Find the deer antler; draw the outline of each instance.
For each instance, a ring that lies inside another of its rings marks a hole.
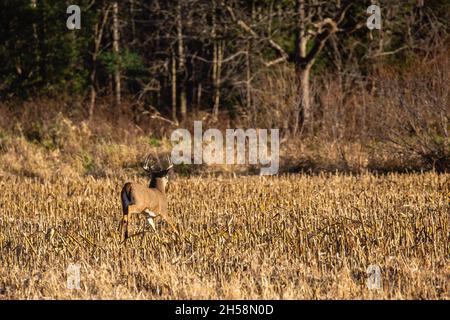
[[[154,161],[150,162],[151,158],[151,156],[149,153],[146,157],[143,167],[143,168],[146,172],[151,173],[153,170],[154,172]],[[148,164],[150,163],[150,165]]]
[[[149,173],[160,171],[167,170],[171,169],[173,166],[170,156],[167,156],[167,166],[164,170],[158,158],[158,161],[159,165],[157,169],[155,166],[155,162],[151,155],[150,154],[146,156],[143,167],[144,170]]]
[[[168,165],[166,170],[168,170],[172,168],[173,166],[173,162],[172,164],[171,157],[169,156],[167,156],[167,159]]]

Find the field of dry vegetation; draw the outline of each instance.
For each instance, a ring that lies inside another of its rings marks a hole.
[[[47,183],[35,178],[5,177],[0,180],[0,251],[0,299],[189,299],[193,298],[254,299],[450,299],[449,185],[449,174],[424,173],[420,174],[357,175],[323,174],[315,176],[295,175],[262,178],[258,177],[190,177],[174,176],[169,188],[171,214],[177,222],[179,236],[171,232],[165,221],[157,221],[157,233],[147,226],[143,218],[132,219],[131,232],[133,236],[127,244],[122,244],[116,231],[121,214],[119,194],[124,178],[62,178]],[[67,290],[66,269],[71,262],[81,264],[81,290]],[[370,291],[366,285],[366,270],[369,265],[379,265],[382,273],[382,289]],[[144,177],[130,177],[129,180],[145,182]]]

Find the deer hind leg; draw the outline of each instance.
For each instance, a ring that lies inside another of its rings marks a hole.
[[[127,240],[129,235],[128,234],[128,214],[124,214],[122,220],[122,225],[121,232],[123,235],[123,239],[126,240]]]
[[[121,234],[123,231],[123,239],[126,240],[128,239],[129,235],[128,230],[129,218],[131,218],[131,215],[135,213],[139,213],[140,211],[137,206],[133,205],[129,204],[131,205],[128,205],[126,210],[124,210],[123,215],[121,226]]]
[[[118,230],[119,234],[122,236],[123,240],[126,240],[128,237],[128,212],[125,212],[124,210],[123,215],[119,223]]]
[[[121,219],[120,220],[117,230],[120,235],[124,237],[123,238],[125,241],[127,237],[128,239],[128,227],[127,229],[128,223],[128,212],[127,208],[124,208],[123,215]]]

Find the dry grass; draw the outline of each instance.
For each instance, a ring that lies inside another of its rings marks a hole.
[[[178,223],[180,237],[171,233],[164,222],[157,222],[158,235],[149,229],[133,237],[127,245],[121,244],[116,230],[120,216],[119,190],[124,181],[117,179],[70,178],[41,183],[38,179],[11,177],[1,178],[0,219],[0,299],[168,299],[215,298],[334,299],[338,298],[365,299],[449,299],[449,196],[449,175],[423,174],[377,176],[366,174],[356,176],[334,175],[307,176],[299,175],[266,178],[250,177],[233,179],[217,178],[175,178],[170,186],[171,211]],[[366,286],[366,269],[371,263],[381,266],[383,281],[381,290],[370,291]],[[79,263],[81,267],[81,290],[66,289],[66,269],[70,263]],[[146,229],[144,220],[133,219],[131,233]]]

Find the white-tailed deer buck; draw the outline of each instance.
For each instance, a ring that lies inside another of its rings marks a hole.
[[[163,169],[160,165],[157,169],[153,161],[149,166],[150,158],[150,154],[146,158],[143,168],[150,176],[150,181],[149,186],[142,185],[137,183],[126,183],[122,189],[121,196],[123,215],[122,220],[119,226],[119,231],[125,241],[128,237],[128,225],[131,218],[134,214],[144,214],[152,228],[156,231],[154,222],[154,218],[159,216],[166,220],[175,232],[176,231],[172,220],[168,214],[168,202],[166,194],[166,186],[168,179],[168,174],[173,165],[168,156],[167,167]]]

